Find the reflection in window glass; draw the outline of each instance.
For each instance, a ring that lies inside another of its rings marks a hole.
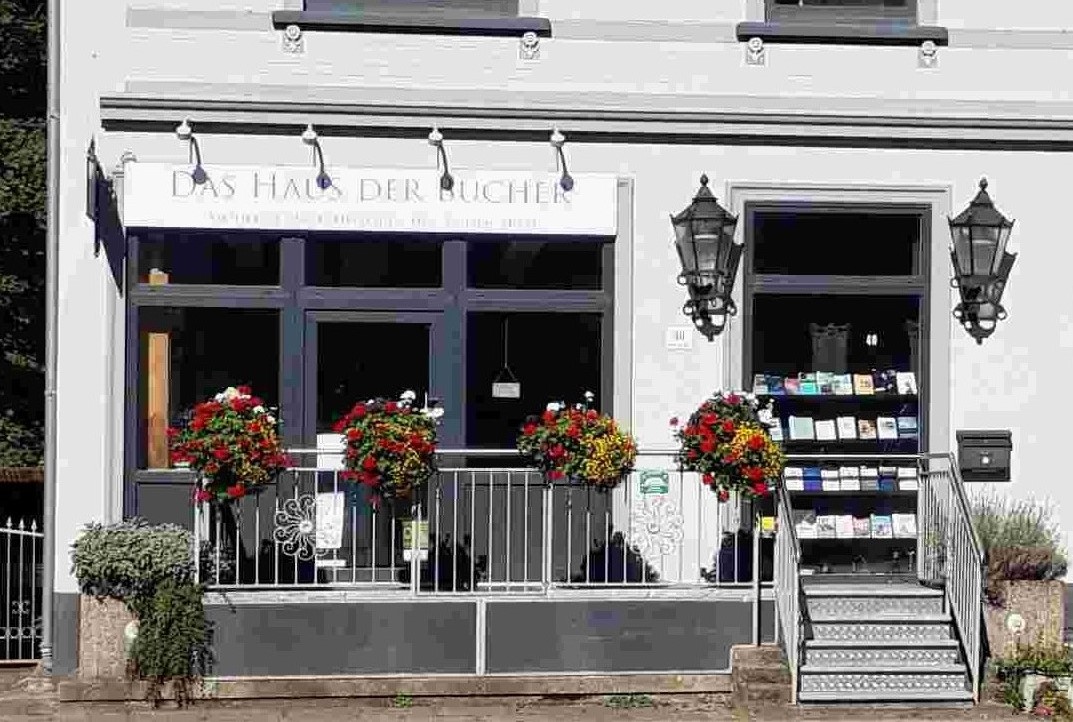
[[[167,468],[166,437],[160,437],[161,431],[176,423],[184,412],[229,386],[247,385],[270,406],[277,406],[279,398],[279,316],[277,310],[209,308],[170,308],[142,307],[139,311],[139,425],[138,468]],[[280,409],[285,421],[286,409]]]
[[[603,256],[604,243],[600,242],[576,240],[560,240],[545,242],[538,240],[516,241],[480,241],[470,243],[468,251],[468,279],[470,287],[496,289],[599,290],[602,286]]]
[[[166,274],[166,278],[153,280],[176,284],[278,285],[280,281],[280,243],[278,237],[234,232],[224,233],[177,231],[139,235],[138,254],[138,267],[139,283],[150,283],[150,272],[155,270]]]
[[[753,218],[753,269],[758,274],[832,275],[914,275],[920,272],[919,258],[921,227],[920,217],[912,214],[879,214],[836,212],[757,212]]]
[[[442,245],[439,241],[405,236],[348,235],[313,237],[307,238],[307,284],[316,286],[331,287],[412,288],[434,288],[442,285]]]

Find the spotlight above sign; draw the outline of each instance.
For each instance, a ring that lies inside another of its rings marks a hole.
[[[147,227],[237,229],[455,233],[538,235],[614,236],[617,232],[617,178],[611,174],[586,174],[574,176],[571,191],[563,190],[558,174],[523,172],[479,172],[454,174],[451,190],[443,189],[441,172],[427,169],[361,169],[334,167],[327,188],[323,183],[324,167],[264,166],[207,166],[201,169],[206,175],[200,184],[188,165],[131,162],[124,171],[123,223],[126,228]]]

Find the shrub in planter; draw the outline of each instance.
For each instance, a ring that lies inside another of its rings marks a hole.
[[[1073,675],[1073,652],[1062,643],[1048,644],[1039,639],[1035,644],[1017,644],[1011,653],[994,661],[993,666],[996,678],[1002,685],[1004,700],[1018,711],[1032,711],[1038,715],[1063,719],[1072,719],[1073,709],[1070,704],[1070,680]]]
[[[599,491],[607,491],[614,488],[633,471],[637,453],[637,444],[631,436],[620,429],[614,419],[589,407],[595,396],[590,392],[586,392],[585,401],[570,408],[561,402],[551,402],[539,417],[532,415],[527,418],[516,441],[518,451],[529,464],[541,470],[549,483],[563,479],[590,486]]]
[[[189,701],[190,682],[201,675],[209,661],[209,630],[201,603],[202,587],[193,581],[193,545],[191,533],[174,525],[151,526],[143,520],[136,519],[111,525],[90,524],[72,546],[73,570],[83,593],[80,626],[80,674],[118,676],[125,671],[136,678],[149,680],[149,699],[158,703],[163,682],[172,681],[179,704]],[[132,620],[137,621],[137,634],[127,656],[123,636]]]

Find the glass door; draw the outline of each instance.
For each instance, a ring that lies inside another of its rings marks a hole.
[[[316,574],[323,582],[408,584],[409,564],[403,541],[404,524],[409,512],[408,505],[396,504],[373,509],[365,486],[345,481],[326,469],[342,463],[337,451],[342,448],[342,439],[332,428],[356,403],[378,397],[395,400],[405,391],[414,391],[419,406],[429,398],[439,399],[446,409],[452,407],[450,354],[445,352],[440,313],[309,311],[306,316],[304,434],[308,447],[324,451],[315,459],[318,471],[301,474],[298,483],[304,486],[301,494],[316,494],[316,528],[327,530],[317,538]],[[441,446],[451,441],[441,431]],[[313,467],[313,459],[306,459],[302,466]]]

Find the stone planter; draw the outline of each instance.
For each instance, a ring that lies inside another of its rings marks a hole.
[[[1064,625],[1064,582],[1060,581],[1002,581],[1003,604],[999,606],[984,605],[990,654],[994,658],[1008,657],[1013,654],[1018,643],[1025,645],[1043,644],[1048,646],[1062,644]]]
[[[1034,674],[1026,674],[1021,681],[1021,694],[1024,701],[1023,712],[1031,712],[1035,692],[1042,683],[1049,680],[1073,703],[1073,690],[1071,690],[1071,681],[1073,678],[1067,677],[1049,677],[1044,675]]]
[[[127,675],[127,630],[134,618],[123,602],[110,598],[100,600],[83,594],[80,598],[80,609],[78,651],[78,677],[85,679],[98,679],[102,678],[125,679]]]

